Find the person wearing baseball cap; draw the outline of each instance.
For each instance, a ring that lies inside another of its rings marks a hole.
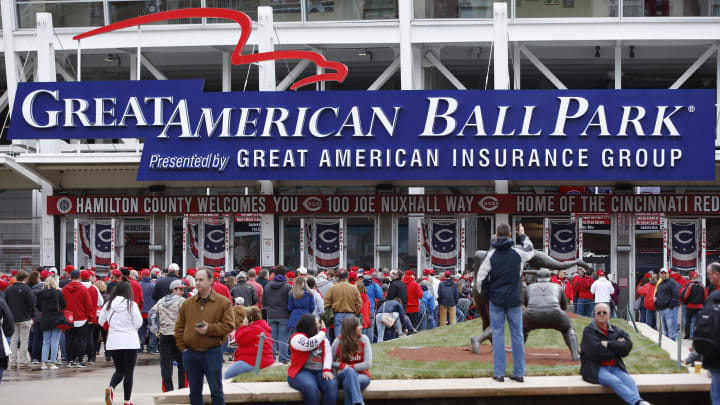
[[[698,313],[703,306],[706,297],[704,289],[700,283],[698,272],[692,271],[689,274],[689,281],[681,287],[680,296],[680,301],[684,304],[686,313],[685,320],[685,338],[693,339],[693,330],[692,326],[696,323]]]
[[[99,333],[97,316],[104,303],[103,297],[99,290],[91,281],[92,273],[90,270],[85,269],[80,271],[81,277],[81,283],[87,290],[90,300],[95,306],[95,310],[89,317],[87,327],[89,328],[88,337],[88,343],[85,352],[88,358],[88,364],[91,365],[95,363],[96,357],[95,342]]]
[[[258,301],[258,297],[256,291],[254,287],[248,284],[247,279],[248,279],[247,275],[244,271],[238,272],[237,278],[237,283],[233,287],[230,292],[234,300],[239,297],[243,297],[244,304],[242,305],[248,306],[257,305]]]
[[[444,272],[444,277],[438,288],[438,303],[439,307],[438,311],[439,317],[439,327],[447,325],[454,325],[456,322],[456,308],[459,301],[459,292],[456,284],[452,279],[452,272],[448,270]]]
[[[161,298],[170,293],[170,286],[172,282],[176,280],[181,280],[178,274],[179,270],[179,265],[173,262],[168,268],[168,272],[167,276],[157,280],[152,292],[151,297],[157,303]]]
[[[173,380],[172,376],[173,372],[173,362],[177,363],[178,373],[178,388],[181,389],[185,387],[185,369],[183,363],[182,353],[177,347],[174,332],[180,308],[185,300],[184,295],[187,287],[182,280],[178,279],[170,283],[170,293],[159,300],[150,310],[148,315],[150,319],[157,319],[157,325],[153,324],[149,324],[149,331],[151,336],[159,336],[160,371],[162,380],[162,391],[166,392],[174,390]]]
[[[594,301],[595,305],[602,303],[607,304],[610,309],[611,307],[611,314],[614,313],[614,306],[612,300],[612,296],[615,291],[615,289],[611,282],[607,279],[604,270],[598,270],[597,273],[598,278],[592,284],[590,288],[590,292],[595,295]]]
[[[411,270],[407,270],[401,280],[405,284],[407,292],[407,300],[406,313],[410,319],[413,328],[417,329],[421,320],[420,305],[420,301],[423,295],[423,292],[420,286],[415,280],[415,272]]]
[[[228,287],[223,284],[220,279],[221,275],[217,271],[212,273],[214,278],[212,286],[215,291],[227,298],[233,303],[233,298]]]
[[[357,280],[358,276],[356,272],[354,271],[350,271],[348,277],[348,281],[349,283],[354,285]]]
[[[656,288],[654,300],[658,316],[662,317],[663,327],[663,331],[666,336],[675,341],[677,336],[678,320],[678,313],[680,305],[679,294],[680,296],[680,284],[670,277],[669,270],[663,267],[660,271],[660,280]]]

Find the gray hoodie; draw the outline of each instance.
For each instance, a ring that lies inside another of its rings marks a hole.
[[[174,330],[180,307],[186,298],[173,294],[169,294],[160,299],[152,308],[148,315],[149,328],[151,333],[156,333],[159,331],[161,335],[174,335]]]

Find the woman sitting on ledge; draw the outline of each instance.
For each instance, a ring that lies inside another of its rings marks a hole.
[[[622,358],[628,355],[632,348],[632,343],[627,333],[618,327],[609,324],[610,310],[609,304],[599,303],[594,306],[594,320],[584,328],[581,344],[581,372],[583,380],[610,388],[629,405],[651,405],[640,397],[636,384],[632,377],[628,374]]]
[[[357,317],[348,317],[343,320],[341,328],[341,334],[332,344],[333,366],[338,371],[337,375],[338,383],[344,389],[344,405],[364,405],[361,391],[365,389],[370,383],[370,376],[369,369],[372,363],[372,351],[371,344],[367,336],[362,333],[362,325]]]
[[[235,330],[235,340],[237,347],[234,356],[234,363],[228,367],[223,378],[228,379],[247,372],[253,371],[256,360],[257,351],[259,348],[260,334],[265,333],[260,369],[265,368],[274,363],[272,347],[273,343],[271,329],[265,320],[263,320],[260,309],[256,306],[244,307],[244,318],[241,325]],[[236,321],[240,317],[237,310],[242,307],[236,305],[235,310]]]
[[[326,338],[326,331],[324,323],[311,314],[304,314],[298,321],[295,327],[295,331],[290,340],[290,350],[291,354],[287,380],[290,386],[301,392],[305,405],[315,405],[320,403],[318,390],[323,392],[323,405],[336,405],[338,389],[337,381],[331,371],[331,365],[332,357],[330,344]]]

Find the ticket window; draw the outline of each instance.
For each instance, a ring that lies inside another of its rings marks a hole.
[[[583,260],[592,267],[594,273],[599,270],[603,270],[607,274],[609,274],[609,278],[614,281],[615,277],[611,271],[611,228],[609,216],[600,218],[600,220],[590,221],[591,220],[583,221],[582,230],[582,244]]]
[[[260,233],[261,223],[258,221],[242,219],[244,220],[236,220],[233,226],[233,243],[232,247],[233,253],[233,264],[235,268],[246,270],[260,265]]]
[[[525,233],[530,239],[535,250],[544,250],[545,246],[544,241],[544,228],[545,218],[539,217],[513,217],[513,235],[516,235],[517,224],[522,224],[524,228]],[[496,234],[493,231],[493,236]]]
[[[300,266],[300,257],[301,253],[300,248],[300,218],[292,217],[281,218],[282,226],[282,245],[281,264],[289,268],[293,269]]]
[[[416,250],[410,248],[410,241],[415,241],[416,234],[417,230],[413,230],[411,240],[411,235],[409,232],[409,218],[406,216],[400,216],[397,220],[397,238],[396,242],[397,250],[397,268],[404,269],[416,268],[417,259],[416,254]]]
[[[344,220],[346,232],[345,235],[345,245],[347,261],[347,268],[354,266],[361,268],[370,268],[374,266],[374,250],[375,246],[374,227],[374,217],[346,217]]]
[[[706,264],[714,262],[720,262],[720,218],[706,218]]]
[[[148,268],[150,254],[149,250],[150,238],[150,222],[145,218],[129,218],[124,221],[124,265],[130,267],[137,269]]]
[[[635,279],[638,283],[645,274],[651,271],[657,274],[659,269],[664,266],[664,254],[663,231],[660,222],[639,220],[636,217],[635,230]]]

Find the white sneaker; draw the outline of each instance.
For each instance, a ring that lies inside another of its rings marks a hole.
[[[40,368],[41,370],[45,370],[48,369],[48,366],[43,364]]]
[[[55,364],[51,364],[49,368],[51,370],[57,370],[58,368]]]

